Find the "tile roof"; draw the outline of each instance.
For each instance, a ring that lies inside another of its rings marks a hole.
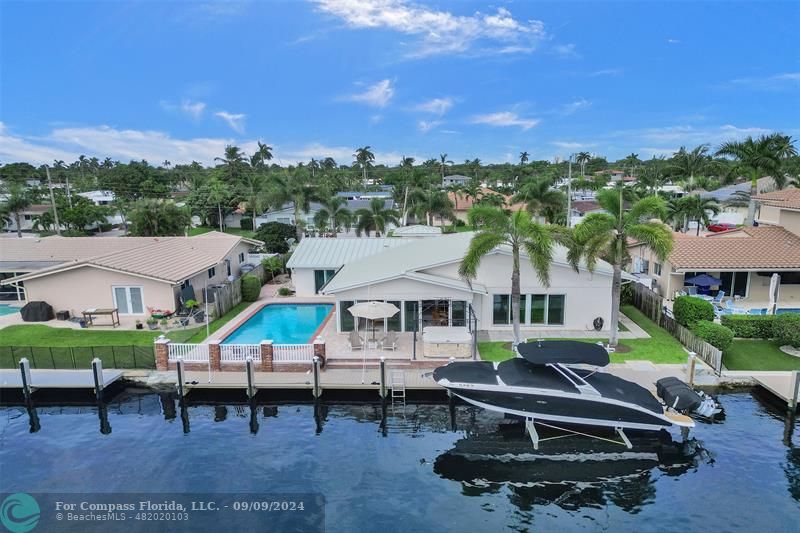
[[[684,235],[674,240],[674,247],[669,259],[676,270],[765,270],[781,269],[800,270],[800,237],[778,226],[770,227],[762,226],[743,228],[705,236],[690,236]]]
[[[417,240],[408,238],[391,237],[377,238],[373,237],[355,238],[316,238],[306,237],[301,240],[287,263],[287,268],[313,268],[336,269],[348,262],[357,260],[380,252],[388,248],[404,245]]]
[[[573,200],[571,203],[571,209],[578,212],[582,213],[586,213],[591,211],[602,210],[602,208],[599,203],[595,200]]]
[[[762,194],[753,198],[763,205],[779,207],[789,209],[800,209],[800,189],[793,188],[784,189]]]
[[[177,283],[221,263],[229,252],[242,241],[255,245],[261,244],[257,241],[219,232],[210,232],[193,237],[84,237],[73,238],[51,237],[36,240],[26,239],[40,246],[26,251],[23,246],[18,246],[7,256],[6,246],[2,246],[0,257],[4,261],[39,261],[50,260],[61,261],[58,265],[13,278],[17,280],[53,274],[63,270],[83,266],[94,266],[156,279],[172,283]],[[71,247],[74,253],[69,253]]]
[[[476,199],[472,197],[466,197],[463,193],[459,193],[457,198],[454,192],[450,191],[448,194],[449,199],[454,203],[456,211],[468,211],[473,206],[476,201]],[[493,194],[505,197],[506,205],[515,211],[520,210],[525,208],[525,204],[520,202],[511,205],[511,196],[507,195],[504,195],[486,187],[483,187],[479,189],[481,196]]]

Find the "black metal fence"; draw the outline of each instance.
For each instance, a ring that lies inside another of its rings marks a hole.
[[[28,358],[31,368],[42,369],[91,369],[91,361],[96,357],[101,359],[104,368],[127,369],[156,369],[154,346],[103,346],[81,347],[46,347],[24,346],[0,346],[0,368],[17,368],[21,358]]]

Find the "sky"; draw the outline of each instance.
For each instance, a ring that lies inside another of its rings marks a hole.
[[[800,47],[796,41],[800,18],[800,2],[606,2],[338,0],[252,1],[4,1],[0,2],[0,163],[74,161],[81,154],[124,161],[144,158],[154,164],[200,162],[208,165],[231,143],[252,152],[258,139],[274,147],[275,162],[286,164],[329,156],[350,165],[355,147],[370,145],[379,163],[397,164],[403,155],[422,161],[446,152],[451,160],[517,161],[522,150],[547,161],[583,150],[616,159],[636,152],[642,159],[705,143],[711,144],[776,131],[800,137]]]

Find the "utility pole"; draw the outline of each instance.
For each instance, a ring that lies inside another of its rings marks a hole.
[[[568,165],[567,193],[567,217],[566,224],[569,229],[571,226],[571,190],[572,168],[572,155],[570,155]]]
[[[61,235],[60,227],[54,195],[52,185],[49,168],[45,163],[45,167],[48,184],[49,192],[51,203],[53,209],[54,217],[55,230],[57,235]]]

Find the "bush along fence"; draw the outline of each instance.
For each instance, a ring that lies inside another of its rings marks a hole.
[[[676,320],[666,314],[663,298],[643,285],[634,283],[631,298],[632,304],[654,322],[667,331],[689,350],[693,352],[712,368],[717,375],[721,375],[722,367],[722,351],[704,340],[688,328],[683,326]]]
[[[44,347],[22,346],[0,346],[0,368],[18,368],[20,358],[27,358],[32,369],[78,369],[83,370],[91,368],[91,361],[96,357],[102,360],[104,368],[129,369],[156,369],[154,346],[111,346],[77,347]]]

